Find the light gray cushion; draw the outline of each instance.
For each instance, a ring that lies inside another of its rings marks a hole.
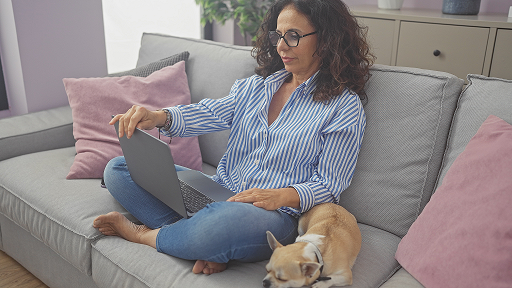
[[[353,274],[353,283],[352,288],[373,287],[378,287],[393,275],[399,268],[399,263],[395,260],[394,255],[401,239],[395,235],[380,229],[359,223],[358,225],[362,235],[362,244],[360,252],[357,257],[355,264],[352,270]]]
[[[148,246],[128,242],[116,237],[105,237],[100,239],[93,244],[92,258],[93,264],[93,278],[99,287],[109,287],[115,281],[118,287],[244,287],[262,287],[262,281],[266,274],[265,266],[268,261],[253,263],[230,262],[226,271],[208,276],[192,274],[191,270],[195,261],[183,260],[160,253]],[[362,224],[359,224],[363,239],[361,251],[353,268],[353,288],[377,287],[394,273],[400,267],[394,257],[400,238],[382,230]]]
[[[512,80],[507,80],[471,74],[467,76],[469,84],[462,93],[458,102],[452,125],[448,142],[448,146],[443,161],[443,167],[439,176],[438,187],[442,182],[442,180],[450,167],[460,153],[464,150],[466,146],[489,115],[494,115],[502,119],[512,125]]]
[[[0,213],[28,232],[34,237],[44,243],[77,269],[83,273],[91,275],[91,243],[96,239],[102,236],[92,225],[94,219],[99,215],[114,211],[126,212],[111,196],[106,189],[101,188],[99,179],[66,180],[65,178],[73,161],[75,153],[74,147],[69,147],[25,155],[5,160],[0,162]]]
[[[368,102],[365,106],[367,123],[364,137],[353,179],[348,189],[341,194],[340,204],[353,213],[359,222],[383,229],[401,237],[405,234],[431,196],[440,167],[449,127],[458,96],[462,88],[463,81],[450,74],[440,72],[398,67],[375,65],[371,70],[372,75],[366,87]]]
[[[109,288],[114,281],[117,287],[185,287],[189,288],[196,287],[261,287],[265,271],[264,262],[252,263],[230,263],[226,271],[208,276],[201,274],[197,275],[192,273],[192,268],[195,262],[176,258],[159,252],[148,246],[128,242],[117,237],[105,237],[93,244],[92,258],[93,262],[93,278],[99,287]]]
[[[8,118],[0,119],[0,161],[17,156],[52,149],[74,146],[75,141],[73,137],[71,108],[68,106]]]
[[[186,69],[192,98],[192,102],[198,102],[204,98],[213,98],[215,99],[227,96],[236,79],[249,77],[254,74],[254,70],[256,66],[256,61],[251,55],[251,48],[220,43],[211,41],[178,37],[159,34],[143,33],[137,66],[139,67],[158,60],[173,54],[183,51],[188,51],[190,55],[186,65]]]
[[[394,288],[398,287],[411,288],[424,288],[424,286],[419,282],[410,274],[404,269],[402,268],[396,272],[390,279],[383,284],[380,288]]]
[[[186,64],[186,69],[191,93],[192,103],[196,103],[205,98],[217,99],[228,95],[230,90],[236,79],[245,78],[254,74],[254,70],[257,65],[255,60],[251,55],[251,48],[226,44],[205,40],[192,39],[158,34],[143,33],[137,68],[172,54],[184,51],[190,51],[190,56]],[[200,136],[199,141],[203,162],[216,167],[226,149],[229,130]]]
[[[151,63],[135,68],[131,70],[110,74],[107,76],[112,77],[133,76],[140,77],[146,77],[156,71],[168,66],[171,66],[181,61],[187,61],[189,57],[189,51],[185,51],[171,56]]]
[[[216,173],[216,167],[214,166],[203,162],[202,167],[202,171],[204,174],[211,175],[215,175]]]

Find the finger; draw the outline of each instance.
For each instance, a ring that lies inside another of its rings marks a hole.
[[[110,125],[114,125],[123,115],[124,114],[118,114],[116,115],[111,119],[109,123]]]
[[[116,115],[110,120],[109,125],[114,125],[117,121],[118,123],[119,119],[124,115],[122,114],[118,114]],[[120,128],[119,131],[119,137],[120,137],[124,136],[122,135],[122,131]]]
[[[245,195],[246,195],[251,192],[249,190],[245,190],[243,191],[238,193],[230,197],[229,199],[234,200],[244,196]]]
[[[131,138],[135,129],[135,125],[131,124],[134,120],[138,122],[138,119],[134,119],[135,116],[136,118],[136,114],[137,110],[141,107],[134,105],[119,119],[119,125],[120,135],[122,135],[120,131],[124,131],[122,132],[127,135],[127,138]]]
[[[257,202],[253,202],[253,204],[254,206],[268,210],[269,209],[266,209],[267,206],[265,202],[261,201]]]
[[[138,119],[134,119],[135,116],[137,111],[138,107],[137,105],[134,105],[127,113],[124,118],[124,130],[127,135],[127,138],[131,138],[135,129],[135,126],[137,122],[138,124]],[[137,121],[135,124],[133,124],[134,120]]]
[[[147,120],[148,116],[148,111],[146,108],[138,106],[134,106],[134,111],[129,120],[128,129],[127,128],[127,133],[131,138],[131,136],[136,128],[142,128],[140,127],[139,127],[141,122]]]
[[[253,195],[242,192],[238,194],[229,198],[228,200],[231,202],[238,202],[251,203],[255,200]]]
[[[127,113],[121,114],[121,116],[119,119],[119,137],[123,137],[123,135],[128,131],[126,131],[128,124],[127,120],[129,120],[134,112],[133,111],[133,107],[126,112]]]
[[[237,197],[233,199],[233,202],[238,202],[251,203],[255,200],[252,199],[252,197],[242,196],[244,197]]]
[[[277,209],[281,207],[278,207],[274,204],[276,203],[273,203],[265,201],[256,201],[258,202],[254,202],[253,205],[260,208],[271,211],[272,211]]]

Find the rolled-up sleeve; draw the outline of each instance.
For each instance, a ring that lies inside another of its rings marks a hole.
[[[190,137],[230,129],[232,122],[236,99],[237,82],[233,86],[229,95],[219,99],[213,99],[205,98],[196,104],[184,105],[179,105],[174,107],[164,108],[171,113],[172,119],[172,124],[169,131],[161,131],[161,133],[167,136],[178,137]]]

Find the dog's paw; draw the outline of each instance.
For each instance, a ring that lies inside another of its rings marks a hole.
[[[339,287],[348,285],[352,285],[352,279],[351,274],[348,278],[346,275],[330,275],[327,277],[322,277],[318,279],[324,278],[323,279],[314,283],[311,287],[316,288],[327,288],[333,286]]]
[[[327,288],[333,285],[332,284],[330,281],[319,281],[317,282],[316,282],[310,287],[315,288]]]

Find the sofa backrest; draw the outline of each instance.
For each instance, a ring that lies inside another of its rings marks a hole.
[[[372,75],[366,86],[368,98],[365,108],[367,119],[367,125],[354,177],[350,186],[340,197],[340,204],[354,214],[359,222],[383,229],[402,237],[417,217],[432,195],[441,165],[451,121],[464,81],[448,73],[410,68],[375,65],[371,70]],[[197,102],[203,98],[219,98],[227,95],[235,80],[253,75],[256,64],[250,53],[251,48],[224,44],[205,40],[190,39],[164,35],[147,33],[143,35],[139,56],[138,67],[184,51],[189,51],[190,55],[186,68],[193,102]],[[203,161],[213,166],[217,165],[225,150],[229,131],[199,136]]]
[[[444,177],[455,160],[464,149],[473,136],[474,136],[484,121],[491,115],[497,116],[512,125],[512,80],[508,80],[471,74],[467,78],[469,83],[465,88],[458,100],[457,107],[451,126],[447,147],[443,161],[443,166],[439,175],[438,182],[436,188],[441,184]]]
[[[367,123],[362,145],[353,179],[348,189],[341,194],[340,204],[356,216],[359,222],[383,229],[400,237],[404,236],[431,196],[441,164],[452,116],[464,81],[448,73],[410,68],[375,65],[371,69],[371,76],[366,87],[368,101],[365,107]]]
[[[217,99],[228,95],[235,80],[248,77],[254,74],[257,63],[251,55],[251,47],[239,46],[204,40],[186,38],[157,34],[143,33],[137,68],[142,66],[187,50],[190,54],[186,67],[187,74],[193,104],[204,98],[210,98]],[[199,141],[203,162],[213,166],[217,165],[226,149],[229,130],[200,136]]]

